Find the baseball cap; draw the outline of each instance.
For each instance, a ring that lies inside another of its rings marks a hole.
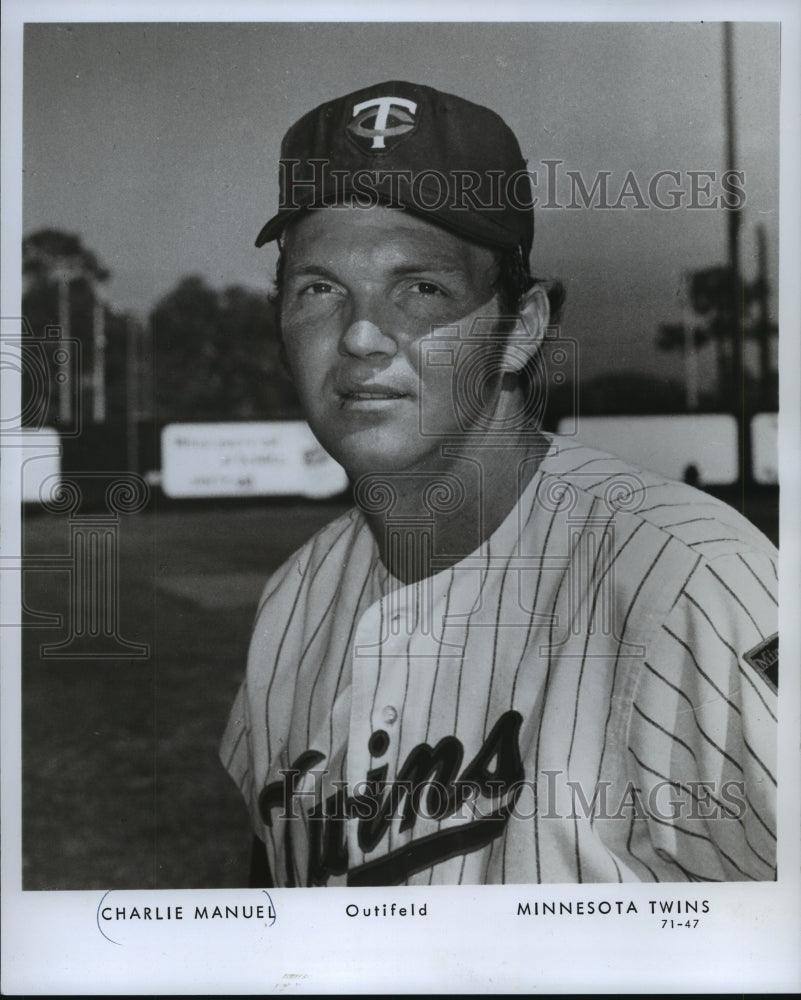
[[[457,234],[498,249],[520,248],[526,261],[533,242],[534,219],[531,184],[516,136],[502,118],[490,109],[431,87],[402,81],[386,81],[328,101],[306,114],[288,130],[282,142],[279,172],[279,210],[259,231],[256,247],[278,238],[288,223],[308,209],[330,206],[355,197],[363,204],[386,204],[411,211]]]

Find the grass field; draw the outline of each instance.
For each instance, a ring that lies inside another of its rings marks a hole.
[[[22,727],[23,737],[23,885],[25,889],[213,888],[246,885],[250,834],[244,804],[217,760],[217,745],[242,674],[253,615],[264,578],[313,532],[346,508],[343,504],[265,503],[258,505],[185,506],[122,517],[118,528],[120,588],[119,631],[126,640],[149,646],[149,655],[141,659],[43,659],[41,647],[65,639],[68,629],[36,627],[29,613],[24,634]],[[43,569],[24,573],[24,600],[29,611],[68,614],[68,580],[63,570]],[[56,556],[69,550],[67,517],[25,512],[25,555]],[[775,542],[778,528],[775,492],[749,496],[746,512]]]
[[[191,509],[126,516],[119,526],[121,591],[119,631],[126,640],[148,644],[151,654],[142,660],[42,659],[40,646],[63,640],[67,629],[29,627],[24,633],[23,676],[23,884],[26,889],[233,887],[246,884],[250,834],[243,801],[217,760],[217,745],[242,673],[253,615],[265,577],[313,532],[345,508],[329,504],[269,505]],[[23,592],[28,609],[67,614],[67,581],[63,572],[28,571]],[[26,555],[65,553],[68,542],[66,518],[37,514],[26,519]]]

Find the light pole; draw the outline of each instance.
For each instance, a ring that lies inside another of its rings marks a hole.
[[[682,310],[682,319],[685,377],[686,405],[687,411],[692,412],[698,410],[699,400],[698,359],[695,341],[695,333],[690,291],[691,275],[687,272],[683,275]]]
[[[742,222],[741,208],[728,208],[727,213],[727,238],[732,302],[731,311],[729,383],[728,391],[739,429],[740,475],[740,484],[743,491],[752,482],[750,426],[750,402],[747,398],[745,382],[745,307],[740,255],[740,229]],[[736,122],[734,92],[733,26],[731,22],[724,22],[723,29],[725,109],[726,117],[726,148],[727,170],[734,173],[736,169]]]
[[[125,320],[126,344],[126,406],[127,444],[127,470],[134,472],[138,471],[139,461],[139,341],[139,322],[129,313]]]
[[[106,419],[106,381],[105,362],[106,346],[105,323],[105,304],[95,289],[94,294],[93,323],[93,353],[92,394],[93,404],[92,415],[94,423],[104,423]]]
[[[72,417],[72,395],[73,389],[70,385],[70,371],[68,352],[61,351],[57,354],[56,367],[56,378],[58,405],[58,419],[61,426],[65,427],[69,425]],[[75,272],[66,261],[60,261],[57,271],[58,295],[58,321],[62,342],[69,341],[71,330],[69,285],[75,276]]]

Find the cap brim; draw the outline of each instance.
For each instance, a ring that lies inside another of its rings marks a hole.
[[[278,238],[289,221],[301,213],[305,209],[299,208],[286,211],[280,212],[270,219],[262,228],[259,232],[255,242],[255,247],[260,247]]]
[[[511,232],[507,227],[500,225],[484,213],[473,213],[463,210],[435,210],[422,208],[415,204],[399,203],[395,198],[394,207],[405,209],[419,217],[466,239],[497,249],[516,249],[519,245],[527,256],[530,251],[534,230],[522,240],[520,233]],[[255,242],[257,248],[278,238],[289,223],[312,208],[326,208],[327,204],[311,203],[307,205],[281,210],[266,223],[259,232]],[[383,204],[393,204],[393,198],[380,199],[379,191],[379,201]],[[344,192],[339,191],[340,198]]]

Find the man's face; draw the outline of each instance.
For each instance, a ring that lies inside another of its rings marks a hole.
[[[286,232],[281,300],[281,325],[289,362],[309,424],[325,448],[355,477],[369,472],[441,469],[441,438],[460,433],[452,398],[452,368],[424,365],[420,343],[438,327],[450,327],[449,341],[467,334],[476,318],[500,315],[493,284],[497,272],[494,252],[473,244],[404,211],[377,206],[367,209],[350,206],[315,210],[299,220]],[[425,434],[421,433],[421,406],[425,406]]]

